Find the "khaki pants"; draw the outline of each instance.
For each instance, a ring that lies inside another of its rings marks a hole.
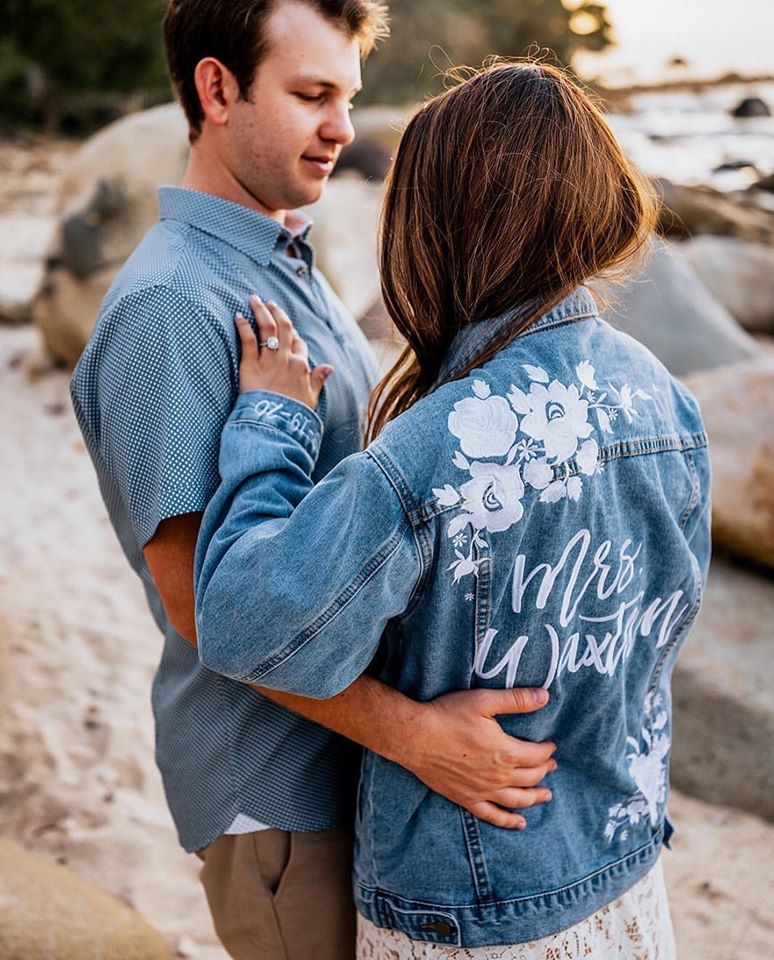
[[[349,829],[338,828],[319,832],[290,832],[274,829],[247,834],[221,837],[197,854],[204,862],[200,878],[204,887],[218,936],[233,960],[353,960],[356,924],[351,881],[353,836]]]

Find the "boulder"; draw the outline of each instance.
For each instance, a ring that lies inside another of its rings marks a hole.
[[[48,263],[42,289],[31,310],[50,353],[70,364],[75,362],[91,330],[102,297],[117,270],[157,216],[156,189],[160,184],[181,182],[188,154],[187,125],[178,104],[168,104],[120,119],[95,135],[72,157],[62,181],[57,229],[49,250]]]
[[[767,104],[760,97],[746,97],[730,112],[732,116],[738,118],[746,118],[771,117],[771,112]]]
[[[352,116],[352,121],[356,134],[355,143],[367,142],[381,146],[388,154],[392,154],[400,139],[403,130],[410,117],[420,105],[413,107],[401,107],[373,105],[354,109]]]
[[[391,153],[379,144],[369,141],[355,140],[353,144],[344,149],[337,163],[333,176],[338,177],[345,173],[355,172],[367,180],[381,181],[385,179],[391,163]]]
[[[757,206],[752,200],[746,205],[740,202],[741,198],[729,196],[707,186],[689,186],[660,179],[654,181],[654,187],[661,200],[659,231],[665,236],[686,237],[705,233],[738,237],[749,241],[774,245],[774,212]]]
[[[42,285],[44,273],[43,262],[49,248],[54,228],[52,217],[30,214],[12,213],[0,216],[0,323],[26,323],[30,321],[32,304]]]
[[[689,372],[723,365],[758,356],[759,349],[754,340],[738,324],[727,310],[716,300],[690,268],[673,253],[673,247],[655,238],[641,271],[633,280],[621,285],[613,292],[614,302],[602,312],[606,319],[645,344],[674,374],[681,376]]]
[[[722,369],[704,372],[685,378],[701,406],[710,442],[713,476],[713,535],[715,542],[731,552],[774,570],[774,362],[768,357],[730,365]]]
[[[319,200],[305,210],[315,223],[310,239],[316,253],[316,263],[353,315],[359,318],[376,299],[380,289],[377,254],[378,224],[384,186],[379,182],[366,182],[358,176],[347,175],[330,180]]]
[[[0,956],[5,960],[148,960],[170,960],[169,950],[163,938],[134,911],[106,894],[69,869],[36,857],[7,841],[0,841]]]
[[[774,619],[774,586],[770,578],[734,565],[716,553],[713,557],[704,601],[694,626],[678,658],[672,679],[674,726],[670,773],[674,787],[710,802],[736,807],[774,821],[774,752],[769,748],[774,741],[774,702],[770,693],[774,685],[771,651],[772,623]]]
[[[771,173],[752,184],[750,188],[752,190],[757,190],[769,192],[774,192],[774,173]]]
[[[735,238],[705,235],[683,242],[672,248],[675,254],[684,259],[697,274],[710,292],[746,329],[752,332],[774,334],[774,248]]]

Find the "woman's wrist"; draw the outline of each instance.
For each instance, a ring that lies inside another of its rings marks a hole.
[[[319,451],[323,432],[323,422],[312,408],[298,400],[272,391],[258,389],[239,394],[227,425],[266,427],[279,431],[302,446],[315,463]]]

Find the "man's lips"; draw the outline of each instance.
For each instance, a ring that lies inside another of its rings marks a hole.
[[[317,156],[303,155],[302,159],[311,165],[323,175],[329,175],[332,171],[335,165],[335,157],[323,155]]]

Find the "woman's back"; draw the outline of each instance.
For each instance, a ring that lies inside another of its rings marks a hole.
[[[241,395],[220,448],[223,484],[204,517],[197,561],[200,654],[208,666],[233,677],[308,696],[332,697],[369,667],[388,683],[420,701],[465,688],[546,685],[550,704],[529,717],[502,718],[504,729],[524,739],[556,741],[558,769],[549,775],[554,800],[528,811],[524,832],[497,829],[436,794],[405,769],[369,754],[364,761],[358,808],[355,892],[358,909],[375,925],[441,944],[518,944],[571,927],[635,886],[655,863],[663,839],[671,726],[669,679],[675,655],[699,604],[709,556],[709,466],[700,415],[693,399],[645,349],[602,322],[584,283],[626,272],[654,229],[657,216],[650,188],[630,166],[597,107],[565,73],[541,62],[491,66],[421,106],[406,127],[387,182],[381,232],[382,290],[388,312],[407,342],[403,354],[371,398],[366,453],[347,459],[312,491],[307,476],[319,445],[319,422],[292,400]],[[261,584],[260,609],[234,609],[235,581]],[[245,432],[261,427],[261,449],[251,446]],[[324,545],[324,558],[309,558],[312,541]],[[273,636],[272,624],[282,616],[283,636]],[[668,935],[669,918],[662,912],[657,926]]]
[[[360,794],[356,883],[359,908],[377,925],[397,927],[414,938],[470,945],[491,942],[492,924],[497,924],[497,942],[522,942],[565,928],[628,888],[653,865],[664,835],[670,740],[669,679],[677,650],[697,610],[709,557],[709,469],[703,426],[694,400],[645,349],[598,318],[590,296],[582,288],[471,376],[444,385],[388,426],[369,450],[403,498],[423,565],[410,610],[389,623],[381,651],[379,676],[419,700],[466,687],[546,685],[552,695],[547,707],[532,715],[502,719],[507,732],[528,740],[555,740],[559,767],[549,778],[553,801],[527,811],[524,833],[493,828],[442,799],[401,768],[370,753],[365,760]],[[451,351],[467,352],[474,329]]]

